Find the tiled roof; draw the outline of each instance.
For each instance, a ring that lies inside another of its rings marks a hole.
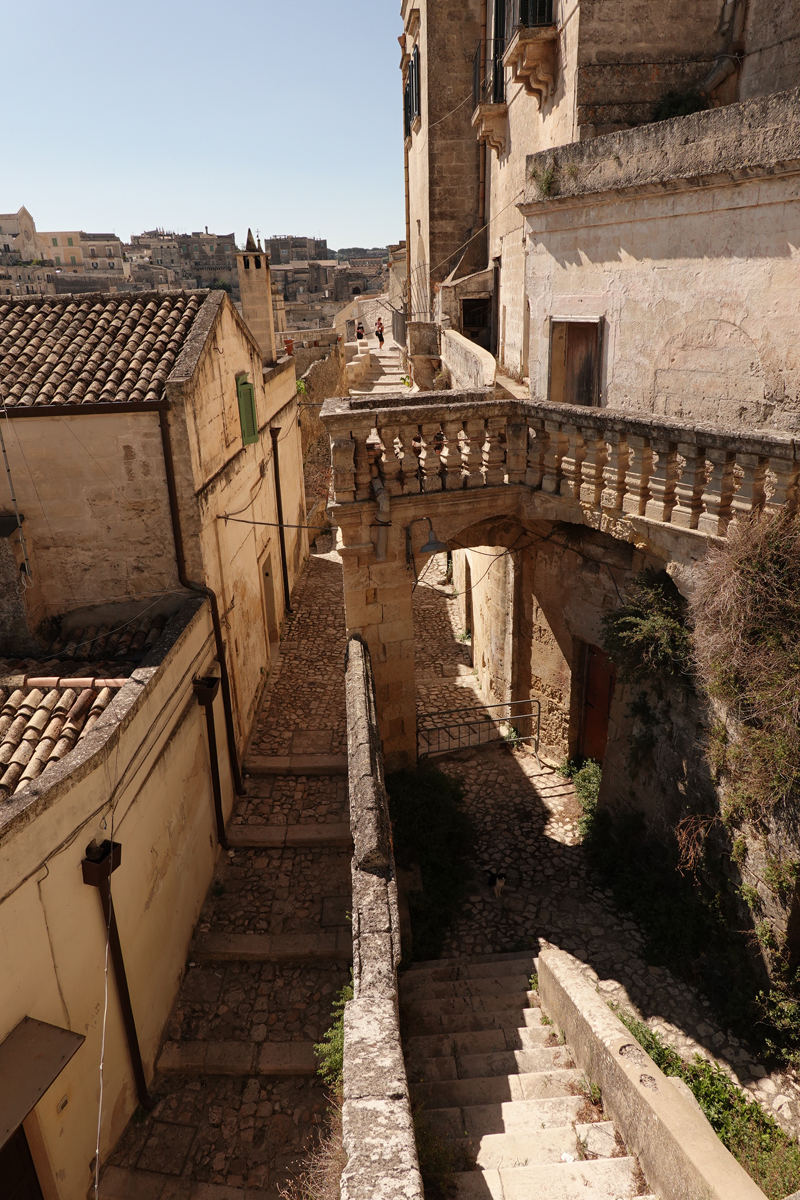
[[[109,625],[76,629],[59,638],[42,659],[0,659],[0,804],[55,764],[62,761],[95,725],[127,678],[161,635],[167,616],[145,617],[116,627]],[[98,681],[97,686],[86,686],[87,680]],[[75,687],[69,687],[69,678],[76,679]],[[102,686],[107,680],[113,686]]]
[[[9,407],[93,403],[127,403],[158,400],[207,292],[173,294],[96,295],[14,299],[0,299],[0,401]]]

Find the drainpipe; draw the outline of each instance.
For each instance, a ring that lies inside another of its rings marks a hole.
[[[279,426],[278,428],[269,428],[273,446],[273,454],[279,535],[285,607],[285,612],[292,613],[284,528],[284,524],[280,475],[278,446],[279,436],[281,431]]]
[[[479,229],[485,225],[486,201],[485,191],[486,187],[487,142],[479,142],[479,216],[478,225]],[[481,10],[480,73],[480,85],[482,89],[486,74],[487,0],[482,0]]]
[[[701,95],[708,95],[722,84],[728,77],[737,71],[741,58],[732,52],[736,47],[740,47],[746,12],[746,0],[725,0],[719,28],[719,52],[710,72],[700,86]]]
[[[409,173],[409,158],[408,139],[404,139],[404,176],[405,200],[406,257],[407,278],[406,285],[406,307],[407,321],[412,321],[412,284],[411,261],[411,229],[410,206]],[[408,337],[406,337],[406,350],[408,346]]]
[[[245,794],[236,748],[232,701],[227,664],[225,643],[223,638],[217,594],[209,586],[191,581],[187,576],[183,541],[179,515],[179,509],[169,423],[166,411],[160,409],[159,417],[171,518],[179,580],[182,586],[209,599],[210,604],[217,656],[220,666],[220,675],[230,766],[235,789],[238,796]]]
[[[226,833],[222,804],[222,798],[213,704],[219,689],[220,679],[216,677],[203,677],[193,680],[194,691],[199,703],[205,709],[215,813],[219,845],[225,850],[229,849]]]
[[[385,561],[388,547],[388,529],[391,524],[390,515],[390,499],[382,481],[378,476],[371,480],[371,486],[378,503],[378,516],[377,520],[378,532],[375,559],[379,562]]]
[[[105,926],[108,933],[110,954],[112,961],[125,1031],[139,1103],[145,1110],[150,1111],[154,1105],[149,1096],[130,996],[110,885],[110,876],[121,863],[121,844],[107,840],[98,845],[93,841],[86,849],[86,854],[81,863],[84,884],[96,887],[99,891]]]

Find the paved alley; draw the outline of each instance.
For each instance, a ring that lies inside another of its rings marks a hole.
[[[279,659],[268,682],[245,765],[247,795],[241,798],[228,830],[231,851],[221,857],[197,927],[182,988],[170,1021],[152,1089],[156,1107],[142,1120],[132,1121],[109,1161],[100,1190],[104,1200],[275,1200],[301,1162],[323,1120],[328,1099],[317,1075],[313,1047],[329,1025],[333,997],[350,978],[350,838],[347,805],[343,663],[345,641],[339,556],[323,548],[312,555],[293,597],[294,614],[287,619]],[[330,535],[319,536],[318,547],[330,547]]]

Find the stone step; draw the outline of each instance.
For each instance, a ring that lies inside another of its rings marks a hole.
[[[435,1056],[415,1063],[415,1077],[425,1082],[448,1080],[462,1080],[481,1079],[493,1076],[510,1076],[515,1074],[547,1072],[552,1070],[569,1068],[574,1065],[570,1051],[565,1046],[539,1046],[531,1049],[471,1054],[454,1057]]]
[[[409,1034],[436,1032],[436,1027],[429,1027],[429,1022],[437,1016],[462,1017],[468,1021],[473,1014],[485,1014],[503,1011],[509,1013],[522,1014],[529,1006],[531,1000],[536,999],[535,993],[521,992],[492,993],[487,995],[422,1000],[410,1007],[403,1006],[406,1029]],[[475,1027],[465,1023],[462,1027],[466,1032]],[[505,1024],[514,1024],[513,1018],[507,1017]],[[450,1027],[452,1032],[458,1032],[459,1026]]]
[[[612,1122],[599,1122],[591,1125],[579,1124],[532,1130],[524,1134],[487,1134],[476,1140],[462,1139],[461,1150],[475,1159],[477,1165],[483,1170],[530,1166],[540,1163],[556,1163],[564,1161],[562,1155],[570,1155],[576,1160],[612,1157],[619,1152]]]
[[[524,1073],[502,1076],[478,1077],[413,1084],[414,1095],[429,1108],[482,1107],[489,1105],[501,1105],[511,1101],[536,1100],[570,1095],[573,1089],[579,1087],[584,1075],[576,1069],[561,1068],[553,1070],[533,1073]],[[486,1132],[501,1132],[504,1130],[486,1130]]]
[[[245,774],[260,775],[283,775],[300,776],[347,775],[347,755],[307,754],[287,755],[251,756],[246,759],[244,766]]]
[[[566,1163],[550,1163],[541,1165],[459,1173],[453,1176],[456,1200],[560,1200],[626,1200],[637,1196],[639,1179],[636,1160],[630,1157]]]
[[[408,1057],[416,1061],[429,1058],[481,1054],[511,1050],[532,1049],[547,1042],[553,1028],[539,1024],[534,1026],[517,1028],[512,1026],[452,1034],[436,1034],[418,1035],[405,1039]]]
[[[245,1076],[260,1075],[283,1076],[312,1076],[316,1074],[317,1064],[312,1042],[281,1042],[256,1044],[242,1041],[196,1041],[168,1042],[164,1045],[158,1063],[158,1071],[171,1074]]]
[[[519,962],[530,959],[533,963],[537,952],[532,950],[513,952],[504,952],[481,955],[456,957],[450,960],[422,960],[412,963],[407,969],[403,978],[419,972],[438,970],[444,966],[455,965],[466,967],[487,964],[512,962]]]
[[[425,1120],[446,1141],[468,1137],[476,1148],[483,1137],[496,1134],[525,1135],[546,1129],[574,1125],[586,1103],[585,1096],[569,1094],[529,1100],[465,1107],[457,1106],[425,1109]]]
[[[458,980],[438,981],[423,977],[419,980],[411,980],[400,990],[400,1000],[403,1007],[416,1006],[427,1000],[445,999],[450,997],[463,998],[467,997],[508,993],[519,994],[528,991],[529,975],[521,974],[494,974],[481,978],[470,978]]]
[[[499,1010],[494,1012],[480,1011],[460,1011],[438,1014],[405,1013],[403,1023],[406,1033],[411,1036],[442,1034],[454,1034],[512,1027],[544,1028],[541,1024],[541,1011],[537,1008],[526,1008],[521,1010]]]
[[[316,963],[321,960],[348,962],[352,960],[352,936],[350,927],[340,927],[316,934],[297,934],[293,933],[265,935],[255,934],[203,934],[196,937],[191,948],[190,957],[196,961],[209,962],[219,961]]]
[[[231,848],[327,847],[341,849],[351,849],[352,839],[349,823],[335,823],[334,822],[285,825],[250,825],[228,826],[227,839]]]
[[[535,969],[534,955],[530,954],[523,960],[515,960],[510,963],[507,971],[503,969],[503,964],[493,962],[465,962],[458,960],[442,963],[436,966],[426,966],[421,969],[408,968],[400,977],[400,986],[401,994],[406,990],[420,986],[426,981],[435,982],[504,977],[505,975],[524,976],[527,984]]]
[[[99,1200],[163,1200],[199,1200],[274,1200],[275,1190],[242,1188],[175,1178],[174,1174],[167,1174],[108,1166],[100,1180]]]

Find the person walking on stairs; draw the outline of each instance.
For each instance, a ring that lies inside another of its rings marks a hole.
[[[379,349],[382,350],[384,343],[384,328],[382,318],[379,317],[376,322],[375,331],[376,336],[379,342]]]

